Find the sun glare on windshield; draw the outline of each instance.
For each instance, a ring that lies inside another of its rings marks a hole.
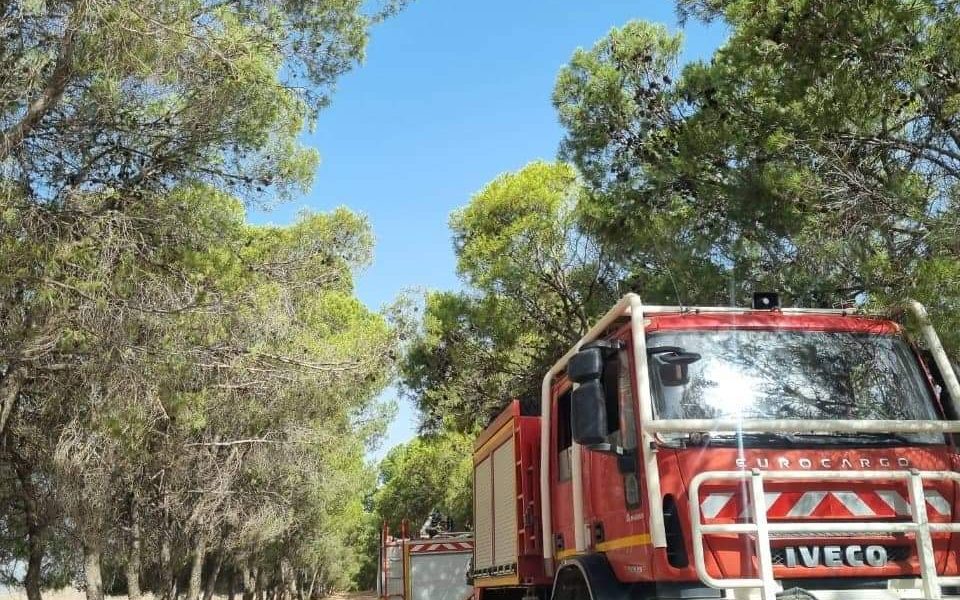
[[[700,354],[700,359],[680,367],[668,363],[669,355],[651,354],[649,363],[657,418],[665,419],[900,420],[938,419],[930,389],[909,346],[900,337],[841,332],[723,330],[719,331],[685,331],[658,333],[652,339],[651,346],[681,348],[683,352]]]

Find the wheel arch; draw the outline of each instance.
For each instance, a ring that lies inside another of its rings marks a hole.
[[[556,573],[550,600],[556,600],[557,583],[561,576],[565,576],[572,571],[576,571],[584,583],[589,595],[589,600],[630,600],[630,587],[623,584],[618,580],[605,556],[601,554],[589,554],[569,559],[561,564]]]

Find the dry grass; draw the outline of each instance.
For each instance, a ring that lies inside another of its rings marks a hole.
[[[85,600],[85,596],[82,591],[70,588],[53,591],[44,591],[42,595],[44,600]],[[21,589],[13,589],[0,592],[0,600],[26,600],[27,597],[25,591]]]

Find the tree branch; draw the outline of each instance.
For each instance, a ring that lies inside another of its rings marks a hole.
[[[4,431],[20,391],[23,380],[24,372],[23,368],[18,365],[12,368],[0,382],[0,418],[0,435]]]
[[[197,447],[201,446],[212,447],[224,447],[249,444],[265,443],[266,444],[283,444],[286,442],[263,438],[255,438],[253,439],[246,439],[218,442],[203,442],[189,443],[185,444],[185,447]]]
[[[41,120],[61,99],[73,75],[72,70],[77,28],[85,9],[85,2],[81,1],[77,5],[67,21],[54,69],[41,95],[29,103],[23,117],[0,135],[0,161],[5,160],[15,148],[19,146],[26,137]]]

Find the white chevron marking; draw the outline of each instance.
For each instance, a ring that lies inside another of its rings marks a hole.
[[[852,514],[859,517],[872,516],[876,516],[875,511],[868,506],[855,492],[845,491],[834,491],[831,495],[835,498]]]
[[[940,514],[944,516],[949,516],[951,513],[951,506],[939,491],[927,490],[926,489],[925,494],[926,502]]]
[[[708,495],[701,505],[703,516],[709,519],[714,519],[724,508],[732,498],[734,494],[732,493],[718,493]]]
[[[799,499],[785,516],[795,518],[809,518],[821,504],[828,494],[834,496],[853,516],[860,517],[877,516],[876,512],[868,505],[858,493],[851,491],[807,491],[802,494]],[[730,492],[708,494],[701,504],[701,510],[704,518],[714,519],[726,508],[733,499],[735,494]],[[898,516],[911,516],[912,512],[909,503],[901,493],[893,490],[875,490],[876,495]],[[952,507],[945,497],[937,490],[925,490],[925,499],[930,508],[940,515],[949,517],[952,513]],[[766,509],[769,510],[782,494],[778,492],[765,492]],[[749,516],[749,510],[746,506],[739,516],[744,518]]]
[[[781,496],[781,492],[765,492],[765,503],[766,511],[769,512],[770,508],[777,500]],[[740,517],[742,518],[746,518],[750,516],[749,505],[742,510]]]
[[[881,490],[875,492],[894,512],[898,516],[909,516],[911,513],[910,505],[900,493],[892,490]]]
[[[809,492],[804,492],[797,502],[791,509],[787,515],[788,517],[809,518],[815,510],[822,503],[828,492],[816,491]]]

